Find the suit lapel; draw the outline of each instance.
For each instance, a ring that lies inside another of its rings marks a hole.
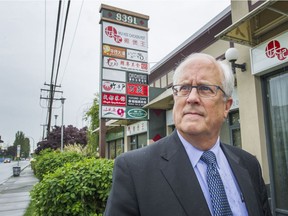
[[[222,144],[221,145],[221,146],[226,157],[229,163],[235,177],[238,183],[240,189],[243,195],[247,210],[249,215],[258,216],[259,214],[257,206],[258,206],[257,201],[257,199],[254,190],[250,177],[249,173],[247,169],[241,165],[241,161],[240,158]]]
[[[161,170],[164,176],[187,215],[210,215],[210,212],[199,183],[186,152],[176,132],[174,132],[170,137],[163,150],[161,155],[162,159],[161,166]]]

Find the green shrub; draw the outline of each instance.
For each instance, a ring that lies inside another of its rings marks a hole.
[[[68,163],[54,172],[46,175],[43,180],[34,186],[31,192],[31,197],[36,210],[35,215],[40,216],[70,215],[99,216],[104,212],[105,206],[112,183],[112,173],[114,161],[106,159],[99,159],[91,158],[75,163]]]
[[[35,168],[35,172],[34,172],[36,176],[40,181],[42,180],[44,175],[48,173],[53,173],[57,168],[62,167],[65,163],[72,162],[77,162],[84,159],[84,156],[76,152],[65,152],[55,151],[43,150],[40,155],[36,157],[34,166]]]

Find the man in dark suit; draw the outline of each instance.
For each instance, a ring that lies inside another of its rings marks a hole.
[[[212,56],[204,54],[192,54],[183,61],[175,71],[173,79],[173,91],[174,99],[173,116],[176,129],[172,134],[144,148],[125,153],[116,158],[113,174],[113,181],[104,216],[193,216],[224,215],[254,216],[271,215],[267,194],[259,163],[254,156],[238,148],[220,142],[219,134],[223,122],[226,118],[232,103],[232,93],[234,86],[234,78],[230,69],[222,63],[215,60]],[[214,160],[211,165],[204,156],[207,152]]]

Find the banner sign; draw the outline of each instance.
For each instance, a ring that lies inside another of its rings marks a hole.
[[[137,50],[146,51],[148,50],[148,39],[147,35],[148,35],[147,31],[144,31],[127,27],[120,25],[104,22],[103,23],[103,43],[106,44],[128,48]]]
[[[112,118],[121,119],[125,119],[126,117],[126,108],[124,107],[107,106],[102,106],[102,117],[105,118],[109,118],[114,119]]]
[[[136,61],[147,62],[148,60],[148,56],[147,52],[144,52],[135,50],[127,49],[127,59],[130,60]]]
[[[102,93],[102,104],[107,105],[122,106],[126,106],[126,96],[124,95],[118,94]]]
[[[114,93],[125,94],[126,92],[126,83],[123,83],[111,81],[102,81],[102,92],[107,92]]]
[[[104,56],[107,56],[119,58],[126,58],[126,49],[119,47],[117,47],[109,45],[103,45],[102,48],[102,52]]]
[[[104,57],[103,60],[103,67],[112,69],[129,71],[136,72],[148,72],[148,64],[139,62],[131,61],[123,59],[119,59],[110,57]]]
[[[127,94],[131,95],[144,96],[148,96],[148,87],[147,85],[135,84],[127,83]]]
[[[109,7],[106,8],[106,5],[102,5],[102,9],[101,12],[102,17],[113,22],[121,23],[125,24],[130,25],[136,28],[143,28],[148,29],[148,21],[149,17],[147,16],[143,16],[142,14],[132,13],[130,11],[122,10],[112,11],[114,10],[109,9]]]
[[[269,69],[277,66],[286,62],[288,62],[288,32],[285,33],[262,44],[255,48],[251,49],[251,59],[252,73],[253,75],[260,74],[261,74]]]
[[[19,145],[17,145],[17,158],[20,158],[20,154],[21,146]]]
[[[102,69],[103,74],[102,79],[105,80],[112,80],[122,82],[126,82],[126,73],[125,71],[113,70],[103,68],[103,71]]]
[[[137,73],[127,72],[127,82],[131,83],[142,84],[148,84],[148,76],[147,74],[143,74]]]
[[[147,119],[148,115],[148,114],[147,110],[140,108],[133,108],[127,107],[126,110],[126,118],[129,119]]]
[[[130,106],[142,107],[148,103],[148,97],[143,97],[133,96],[127,95],[127,105]]]
[[[127,125],[126,132],[127,136],[129,136],[142,133],[147,132],[147,121],[139,121],[141,122],[137,122],[128,126]]]

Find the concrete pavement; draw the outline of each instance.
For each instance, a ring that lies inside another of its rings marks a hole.
[[[0,215],[19,216],[23,216],[25,213],[28,206],[30,202],[30,197],[29,192],[38,181],[39,180],[35,177],[30,165],[29,165],[25,167],[21,167],[22,169],[20,175],[21,176],[13,177],[15,176],[10,177],[7,181],[0,185]]]

